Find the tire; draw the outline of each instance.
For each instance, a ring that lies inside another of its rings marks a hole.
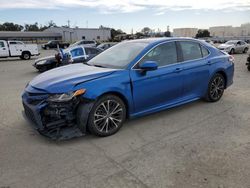
[[[250,71],[250,66],[247,66],[248,71]]]
[[[248,48],[245,48],[243,51],[244,55],[246,52],[247,54]]]
[[[89,114],[88,123],[88,130],[93,134],[97,136],[103,137],[112,135],[116,133],[122,126],[126,118],[126,108],[124,102],[118,97],[114,95],[105,95],[98,99],[91,110]]]
[[[68,47],[65,45],[62,47],[65,49]]]
[[[48,50],[51,48],[48,46],[46,46],[45,49]]]
[[[219,73],[216,73],[211,79],[209,83],[206,96],[206,100],[209,102],[215,102],[219,101],[222,96],[224,92],[225,86],[225,79],[223,75]]]
[[[28,60],[32,57],[31,56],[29,52],[23,52],[22,57],[22,59],[27,60]]]
[[[234,54],[235,52],[236,51],[232,48],[229,53],[230,54]]]

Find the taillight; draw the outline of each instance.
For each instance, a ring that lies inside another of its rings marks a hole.
[[[231,54],[228,59],[230,61],[228,62],[234,63],[234,58]]]

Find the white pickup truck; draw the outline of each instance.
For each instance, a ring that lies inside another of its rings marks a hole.
[[[19,41],[10,41],[0,40],[0,58],[13,57],[19,57],[22,59],[26,60],[30,59],[31,56],[35,56],[39,55],[38,47],[37,44],[24,44],[23,42]]]

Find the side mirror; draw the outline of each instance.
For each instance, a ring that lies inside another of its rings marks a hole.
[[[146,61],[142,63],[139,68],[144,71],[152,71],[157,69],[158,67],[158,65],[156,61]]]

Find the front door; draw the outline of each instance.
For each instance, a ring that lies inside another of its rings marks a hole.
[[[181,66],[178,62],[176,46],[175,42],[167,42],[156,47],[146,54],[135,67],[131,70],[130,74],[133,87],[132,91],[134,103],[135,113],[141,113],[160,108],[175,103],[180,99],[182,95],[183,79],[181,75]],[[158,69],[153,71],[142,72],[139,65],[146,61],[156,61],[158,64]]]

